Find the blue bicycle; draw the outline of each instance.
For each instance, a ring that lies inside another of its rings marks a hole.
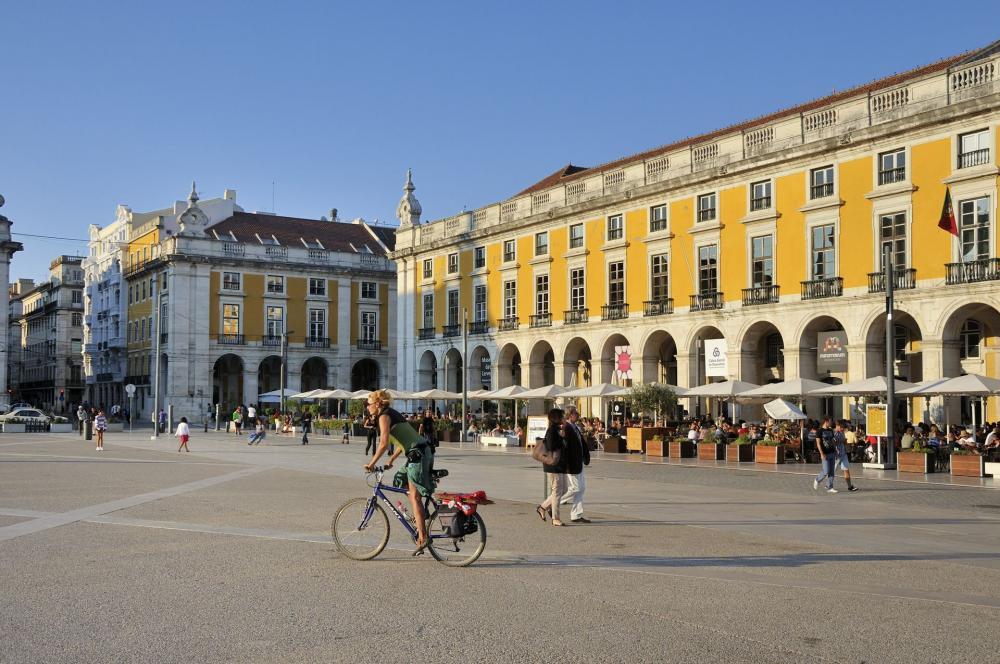
[[[390,525],[385,506],[394,515],[416,544],[417,538],[415,518],[393,504],[388,495],[397,494],[408,501],[407,490],[381,483],[386,467],[374,467],[367,477],[369,484],[373,489],[371,497],[350,499],[338,509],[332,521],[332,535],[339,551],[353,560],[371,560],[380,554],[389,543]],[[440,504],[430,495],[424,499],[423,506],[427,519],[427,529],[430,542],[427,548],[435,559],[448,566],[461,567],[470,565],[480,557],[486,546],[487,533],[484,521],[477,511],[467,516],[461,510]],[[447,469],[431,471],[435,489],[440,480],[448,475]]]

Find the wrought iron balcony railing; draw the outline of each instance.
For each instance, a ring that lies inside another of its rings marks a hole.
[[[356,343],[357,350],[372,351],[382,351],[381,340],[363,339],[359,339]]]
[[[751,199],[751,211],[756,211],[768,209],[771,207],[771,196],[763,196],[763,197]]]
[[[305,339],[305,347],[310,348],[329,348],[330,343],[330,339],[327,337],[314,337],[310,336]]]
[[[245,336],[242,334],[218,334],[216,340],[216,342],[221,345],[245,345]]]
[[[529,325],[531,328],[550,327],[552,323],[552,317],[550,312],[530,315],[529,320]]]
[[[840,297],[843,293],[843,279],[840,277],[832,277],[834,278],[817,279],[799,282],[801,283],[801,299],[805,300],[835,297]]]
[[[779,286],[775,285],[770,285],[766,286],[758,286],[742,289],[742,302],[743,306],[752,306],[776,303],[779,301]]]
[[[418,334],[419,340],[430,340],[434,339],[436,335],[434,327],[425,327],[419,329]]]
[[[589,309],[585,308],[577,309],[566,310],[564,313],[564,324],[570,325],[571,324],[576,324],[587,323],[589,318]]]
[[[271,347],[279,347],[281,344],[281,335],[263,335],[261,338],[261,345]]]
[[[442,333],[443,337],[456,337],[461,334],[461,330],[460,325],[456,324],[446,325],[442,326]]]
[[[602,320],[614,320],[627,319],[629,315],[628,303],[616,303],[616,304],[602,305]]]
[[[915,288],[915,269],[912,268],[908,269],[894,269],[893,281],[895,290]],[[872,293],[885,292],[886,288],[884,272],[874,272],[868,274],[868,292]]]
[[[487,320],[481,320],[477,321],[473,321],[469,323],[469,334],[486,334],[488,331],[489,324]]]
[[[504,317],[498,321],[498,331],[515,331],[519,329],[519,320],[517,316]]]
[[[878,175],[878,181],[879,185],[892,184],[892,183],[903,182],[905,179],[905,167],[900,167],[880,171]]]
[[[973,283],[1000,279],[1000,258],[989,258],[972,261],[946,264],[946,284]]]
[[[705,311],[722,309],[724,302],[723,293],[715,291],[708,291],[690,296],[690,311]]]
[[[644,301],[644,316],[656,316],[669,314],[673,313],[673,298],[663,298],[661,299]]]

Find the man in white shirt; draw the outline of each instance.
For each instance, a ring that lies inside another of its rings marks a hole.
[[[250,423],[254,423],[256,419],[256,410],[253,405],[249,405],[247,409],[247,417]]]

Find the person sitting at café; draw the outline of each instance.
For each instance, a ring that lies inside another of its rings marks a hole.
[[[975,438],[969,429],[963,429],[960,436],[955,437],[953,434],[948,434],[953,438],[951,446],[953,450],[962,449],[975,452],[977,449]]]
[[[688,440],[692,441],[696,441],[700,439],[700,426],[698,421],[693,421],[690,426],[687,436]]]
[[[914,427],[911,425],[907,425],[901,438],[901,449],[912,449],[915,438]]]

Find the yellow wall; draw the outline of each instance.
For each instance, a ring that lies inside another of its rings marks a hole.
[[[210,295],[209,320],[209,332],[210,338],[216,338],[221,332],[221,326],[220,319],[221,313],[219,303],[219,294],[221,287],[221,273],[213,270],[210,274],[210,281],[209,285]]]
[[[864,195],[874,189],[872,163],[873,157],[867,156],[860,159],[844,162],[839,165],[836,176],[839,180],[839,192],[841,200],[851,202],[840,207],[840,225],[838,245],[839,276],[843,277],[843,288],[867,287],[869,273],[875,271],[873,239],[873,205]],[[839,238],[850,238],[849,244]]]
[[[670,227],[674,237],[671,241],[670,257],[671,257],[670,271],[671,291],[675,307],[687,306],[690,295],[696,287],[695,277],[697,268],[693,248],[693,238],[687,233],[693,224],[693,214],[694,198],[683,198],[671,202],[669,211]]]
[[[629,312],[642,311],[643,302],[646,298],[648,291],[647,284],[648,280],[649,264],[646,245],[642,241],[648,233],[648,209],[633,210],[625,215],[625,237],[628,243],[625,261],[625,277],[626,281],[625,292],[625,300],[629,307]]]
[[[244,273],[242,277],[245,296],[243,300],[243,310],[241,314],[243,318],[243,330],[247,341],[263,336],[265,329],[263,296],[265,285],[264,275]]]
[[[494,242],[487,245],[486,256],[488,273],[487,278],[487,318],[496,325],[496,322],[503,318],[502,293],[503,278],[499,269],[502,259],[502,242]]]
[[[360,324],[360,315],[358,311],[357,305],[359,298],[359,282],[351,281],[351,330],[350,343],[353,343],[360,338],[359,330]]]
[[[747,270],[747,235],[745,226],[740,221],[746,214],[746,186],[724,189],[718,192],[719,218],[724,228],[720,231],[719,262],[719,288],[723,295],[725,301],[742,301],[742,289],[748,287]]]
[[[549,286],[550,308],[553,320],[563,320],[563,311],[569,308],[567,263],[564,255],[568,250],[569,233],[568,226],[553,229],[549,230],[549,240],[550,254],[553,259],[549,266]]]
[[[809,279],[807,253],[809,249],[805,224],[805,214],[799,211],[805,204],[805,190],[807,176],[803,171],[775,179],[771,198],[776,204],[776,210],[780,215],[776,222],[775,253],[775,269],[780,295],[791,295],[802,292],[800,282]]]
[[[306,301],[308,282],[307,278],[299,277],[286,277],[286,292],[289,298],[285,302],[285,329],[288,334],[288,343],[303,343],[308,331],[308,323]]]
[[[327,281],[327,289],[329,301],[327,317],[328,318],[327,327],[331,346],[338,343],[338,335],[339,309],[338,302],[339,298],[338,281],[331,279]]]
[[[388,308],[388,297],[389,289],[388,284],[378,284],[378,290],[380,305],[378,315],[378,339],[383,343],[387,343],[388,339],[388,327],[389,323]]]
[[[943,206],[946,187],[941,181],[951,174],[954,157],[950,140],[946,139],[913,146],[911,150],[911,183],[918,188],[912,193],[913,211],[911,226],[911,249],[910,253],[911,267],[915,268],[917,279],[943,278],[946,271],[944,265],[953,261],[951,236],[937,226]],[[958,217],[958,202],[952,199],[957,221]]]

